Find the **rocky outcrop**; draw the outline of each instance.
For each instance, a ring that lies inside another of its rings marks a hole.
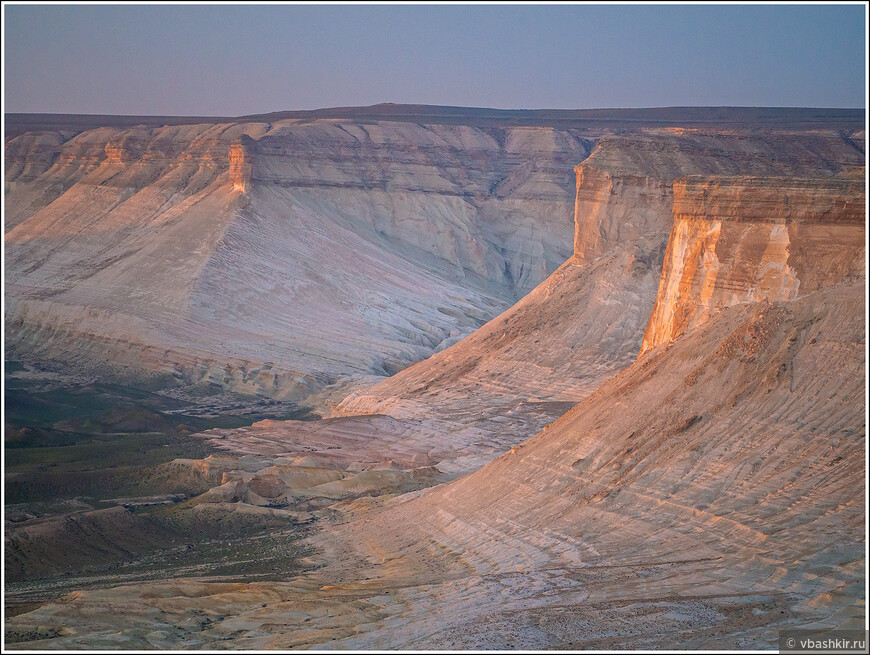
[[[234,189],[245,194],[249,193],[251,189],[252,165],[253,150],[256,142],[245,134],[236,141],[231,144],[228,151],[229,163],[229,176]]]
[[[54,163],[61,152],[61,145],[72,136],[57,131],[28,133],[16,139],[9,140],[5,150],[5,195],[10,192],[15,182],[21,184],[33,181],[47,171]]]
[[[727,178],[687,178],[674,182],[674,224],[670,239],[656,305],[645,334],[642,352],[669,342],[687,330],[708,320],[713,311],[739,303],[786,300],[844,281],[853,280],[864,275],[864,213],[865,197],[862,168],[861,179],[834,177],[820,179],[743,177]]]
[[[194,507],[226,503],[241,503],[254,507],[278,507],[291,511],[302,512],[321,509],[339,501],[364,496],[406,492],[431,485],[439,481],[439,471],[421,459],[401,461],[388,460],[372,461],[376,448],[361,457],[350,458],[345,445],[333,448],[343,452],[314,456],[308,455],[298,442],[304,440],[304,435],[298,434],[286,439],[282,449],[277,438],[271,443],[278,448],[274,454],[267,456],[246,456],[211,455],[202,460],[176,459],[167,466],[201,475],[211,482],[212,488],[190,501]],[[305,426],[301,423],[299,432],[304,432]]]
[[[11,239],[7,235],[7,243],[11,245],[38,236],[55,240],[74,230],[95,230],[79,237],[95,239],[100,232],[109,232],[105,246],[110,246],[114,222],[107,219],[111,211],[114,219],[120,213],[138,215],[141,223],[149,222],[156,212],[197,194],[209,186],[226,170],[229,144],[242,133],[262,134],[267,125],[252,123],[244,125],[192,125],[157,128],[100,128],[73,135],[61,132],[44,134],[36,142],[34,134],[26,133],[6,142],[7,187],[5,201],[6,216],[5,233],[17,230]],[[39,167],[28,175],[20,162],[33,163]],[[41,142],[46,139],[52,142],[49,159]],[[18,225],[27,219],[29,226],[18,229]],[[39,259],[37,255],[29,264],[33,266]]]
[[[575,254],[584,259],[595,259],[615,243],[640,243],[653,250],[666,238],[673,224],[673,180],[689,175],[728,176],[738,175],[815,177],[836,174],[850,167],[863,166],[864,154],[858,143],[835,132],[780,132],[757,134],[679,129],[648,129],[640,133],[603,137],[590,157],[577,167],[575,242]]]

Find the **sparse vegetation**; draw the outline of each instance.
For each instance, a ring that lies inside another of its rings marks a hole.
[[[6,518],[6,608],[11,615],[33,610],[43,601],[75,589],[114,585],[124,581],[202,575],[256,579],[287,575],[298,569],[298,548],[292,546],[307,530],[284,516],[220,512],[191,512],[182,510],[182,501],[207,491],[213,484],[192,469],[168,464],[176,458],[200,459],[216,451],[206,440],[189,436],[194,432],[215,427],[238,427],[259,420],[263,415],[224,415],[210,419],[177,413],[183,403],[141,390],[107,385],[51,386],[9,377],[6,393],[5,468]],[[23,369],[16,363],[6,365],[10,375]],[[301,412],[293,406],[284,415],[298,417]],[[10,641],[29,640],[32,636],[22,635]]]

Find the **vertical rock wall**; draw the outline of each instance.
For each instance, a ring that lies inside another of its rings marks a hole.
[[[706,321],[714,310],[741,303],[788,300],[864,273],[864,180],[841,177],[817,179],[735,177],[731,178],[687,178],[674,182],[674,221],[655,307],[646,331],[641,352],[669,342],[687,330]]]

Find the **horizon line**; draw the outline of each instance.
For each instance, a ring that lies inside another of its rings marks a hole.
[[[202,114],[172,114],[168,113],[154,114],[88,113],[57,111],[26,111],[4,112],[3,116],[67,116],[74,117],[169,118],[241,119],[278,114],[307,114],[334,111],[365,110],[392,108],[402,108],[420,110],[430,109],[451,110],[473,110],[498,112],[587,112],[710,109],[746,110],[751,109],[839,111],[866,111],[866,107],[777,105],[672,105],[629,107],[587,107],[565,108],[542,107],[538,108],[509,108],[483,107],[467,105],[441,105],[433,104],[384,102],[370,105],[347,105],[324,107],[313,109],[284,109],[231,116]]]

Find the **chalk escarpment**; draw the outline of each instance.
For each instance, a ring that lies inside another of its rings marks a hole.
[[[428,444],[443,456],[445,440],[476,465],[525,438],[597,389],[605,380],[636,360],[657,298],[667,241],[674,225],[674,192],[685,176],[717,172],[753,174],[772,172],[780,176],[812,172],[817,176],[830,176],[862,161],[862,155],[837,133],[782,133],[757,136],[734,132],[659,129],[602,138],[590,156],[576,167],[574,255],[549,278],[511,308],[462,341],[377,384],[351,392],[335,409],[336,415],[381,414],[419,423],[409,431],[420,435],[407,441]]]
[[[839,176],[820,179],[739,177],[681,179],[674,183],[674,221],[657,301],[644,338],[642,352],[671,341],[681,333],[707,320],[713,311],[739,303],[790,300],[838,282],[859,279],[864,273],[864,180]]]
[[[58,363],[98,375],[155,376],[169,384],[211,383],[227,390],[301,400],[340,380],[368,375],[388,375],[430,354],[444,342],[468,334],[543,279],[570,255],[572,166],[587,155],[592,142],[570,131],[531,127],[479,129],[468,125],[286,121],[93,129],[73,135],[61,132],[19,135],[7,141],[7,340],[16,356]]]
[[[257,583],[180,579],[81,591],[8,620],[8,634],[45,647],[93,647],[408,648],[746,648],[772,648],[782,628],[863,628],[865,617],[865,345],[863,243],[863,174],[841,171],[864,161],[855,134],[649,130],[606,137],[583,164],[574,189],[577,223],[574,256],[524,298],[466,338],[442,329],[488,298],[497,312],[501,273],[485,247],[475,251],[474,225],[433,209],[472,205],[490,170],[483,165],[425,167],[425,157],[461,164],[462,151],[486,160],[487,148],[511,149],[508,133],[365,128],[338,131],[334,124],[272,125],[259,138],[234,134],[226,147],[240,146],[235,168],[221,168],[220,193],[235,204],[199,271],[163,324],[141,322],[151,343],[167,341],[157,329],[185,317],[174,337],[222,384],[284,392],[294,382],[316,391],[325,380],[287,374],[287,361],[357,367],[364,347],[386,351],[398,341],[438,353],[344,399],[335,418],[318,421],[263,421],[248,427],[199,433],[229,453],[170,463],[181,475],[201,473],[213,488],[180,509],[210,522],[237,514],[283,521],[320,519],[307,570],[288,580],[269,569]],[[89,284],[74,265],[69,292],[35,287],[18,307],[56,317]],[[124,336],[134,323],[118,313],[112,322],[93,311],[93,299],[66,326],[74,347],[84,325],[100,348],[101,324]],[[469,150],[408,149],[406,135],[459,139]],[[393,194],[431,220],[417,231],[405,212],[364,209],[384,205]],[[218,217],[208,194],[185,206],[207,232]],[[116,170],[143,148],[135,138],[116,138]],[[59,332],[32,330],[43,318],[25,319],[33,348],[52,345]],[[538,132],[517,132],[519,150],[546,150]],[[647,323],[670,347],[652,347],[637,358]],[[220,338],[226,350],[251,359],[221,366],[213,348]],[[359,369],[394,372],[404,360],[372,359]],[[420,235],[453,234],[420,258]],[[680,312],[649,321],[658,294]],[[180,371],[197,366],[155,347],[155,362],[175,361]],[[505,235],[515,219],[506,217],[488,233]],[[172,232],[157,253],[185,240]],[[63,264],[61,241],[47,261]],[[260,353],[251,345],[253,329],[262,340]],[[269,545],[287,549],[283,535]]]

